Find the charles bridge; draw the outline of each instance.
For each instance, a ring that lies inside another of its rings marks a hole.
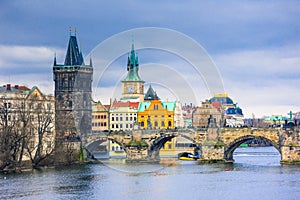
[[[125,131],[114,132],[110,133],[106,136],[92,135],[87,138],[87,142],[84,146],[88,152],[92,153],[94,149],[102,143],[108,140],[118,143],[126,153],[126,157],[127,161],[159,161],[159,150],[165,143],[175,137],[181,136],[189,140],[193,143],[200,156],[200,161],[207,162],[223,161],[226,162],[233,162],[233,153],[236,148],[246,141],[259,138],[267,140],[269,142],[277,149],[281,156],[281,162],[286,163],[291,163],[300,162],[300,132],[298,127],[291,127],[289,128],[208,128],[204,130],[188,129],[162,130],[156,129],[152,129]]]

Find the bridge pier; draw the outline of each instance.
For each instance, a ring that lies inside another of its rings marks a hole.
[[[208,141],[204,143],[201,148],[201,160],[199,161],[211,163],[212,162],[225,162],[224,155],[224,145],[222,145],[222,143],[218,141]]]
[[[281,154],[281,163],[287,163],[289,164],[300,163],[300,130],[298,129],[286,129],[281,133],[280,137],[281,137],[282,144],[280,148]]]
[[[300,163],[300,146],[296,146],[290,145],[288,146],[282,146],[281,149],[281,163]]]
[[[147,148],[141,148],[143,149],[132,147],[128,147],[130,148],[126,148],[126,162],[140,162],[138,161],[143,162],[148,161],[148,152]]]

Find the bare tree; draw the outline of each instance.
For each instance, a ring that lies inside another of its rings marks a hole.
[[[0,171],[1,171],[7,168],[11,168],[15,169],[20,166],[20,162],[19,162],[22,157],[21,145],[24,139],[24,135],[20,134],[19,123],[19,113],[16,105],[13,106],[11,102],[4,96],[0,97]]]
[[[42,96],[38,98],[36,95],[27,100],[27,105],[29,105],[30,112],[26,112],[31,116],[24,115],[24,120],[29,118],[29,122],[27,126],[31,129],[30,134],[27,134],[27,140],[25,143],[26,152],[32,163],[32,167],[35,168],[39,167],[42,161],[51,156],[54,150],[55,143],[54,142],[55,136],[53,132],[54,124],[54,112],[53,105]]]

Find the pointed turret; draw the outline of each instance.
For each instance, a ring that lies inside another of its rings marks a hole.
[[[153,89],[151,85],[150,85],[148,90],[146,94],[145,95],[144,100],[146,101],[149,100],[147,101],[151,100],[149,101],[154,100],[159,100],[160,99],[157,95],[157,94]]]
[[[139,65],[138,58],[135,52],[134,47],[134,42],[132,42],[132,46],[130,54],[128,57],[127,65],[127,69],[128,73],[124,81],[144,81],[139,77],[138,73]]]
[[[67,52],[64,64],[66,66],[80,65],[84,65],[84,62],[82,54],[80,50],[79,49],[76,36],[74,36],[70,35],[70,37]]]
[[[90,66],[93,67],[92,62],[92,58],[90,56]]]

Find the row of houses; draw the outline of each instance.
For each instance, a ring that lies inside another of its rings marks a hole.
[[[207,128],[209,119],[211,117],[215,118],[217,127],[229,126],[234,127],[242,127],[244,124],[242,109],[237,106],[227,94],[216,94],[211,99],[203,101],[201,106],[195,106],[191,104],[187,105],[181,105],[181,103],[177,101],[171,102],[167,102],[160,100],[156,93],[150,85],[143,102],[135,102],[114,100],[110,105],[103,105],[100,101],[96,102],[92,101],[92,129],[93,133],[99,133],[105,131],[132,130],[134,123],[138,125],[140,129],[163,129],[186,128]]]

